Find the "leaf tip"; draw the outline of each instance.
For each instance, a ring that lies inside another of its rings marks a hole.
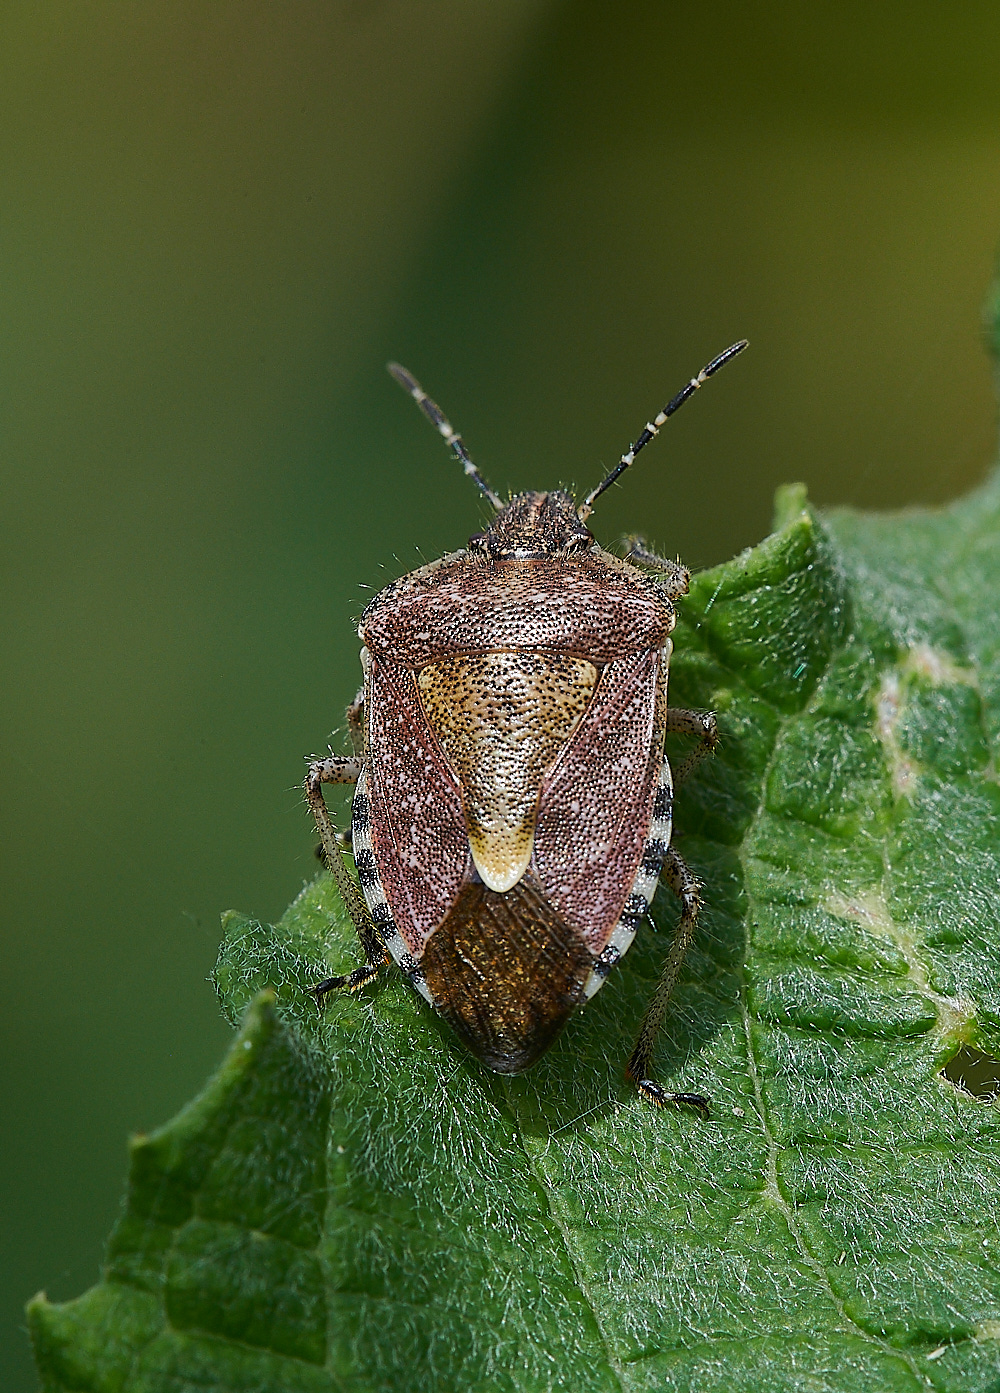
[[[808,512],[809,506],[807,487],[804,483],[792,483],[779,486],[775,493],[772,528],[775,532],[780,531],[799,519],[803,513]]]
[[[230,1053],[230,1057],[240,1061],[240,1068],[244,1056],[255,1052],[255,1048],[269,1037],[277,1023],[277,1016],[275,1008],[277,993],[273,987],[268,987],[259,991],[248,1004],[239,1023],[239,1032]]]
[[[25,1313],[30,1329],[39,1321],[44,1321],[46,1310],[52,1308],[44,1289],[38,1292],[24,1304]]]

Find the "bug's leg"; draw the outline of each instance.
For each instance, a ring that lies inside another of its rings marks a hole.
[[[677,708],[668,708],[666,718],[666,732],[695,735],[699,742],[692,752],[673,769],[674,784],[678,785],[686,779],[704,756],[714,751],[718,741],[718,729],[714,713]]]
[[[350,737],[355,755],[360,759],[364,753],[364,734],[363,723],[364,701],[364,689],[362,688],[358,693],[353,702],[347,707],[346,716]]]
[[[679,563],[657,555],[647,548],[642,538],[635,536],[631,536],[626,539],[628,546],[625,558],[640,566],[657,573],[657,586],[672,601],[688,593],[690,578],[690,571]]]
[[[364,698],[363,687],[346,710],[346,716],[350,738],[355,756],[359,761],[363,758],[365,742],[363,724]],[[349,826],[343,833],[338,828],[335,833],[339,844],[344,850],[352,847],[352,830]],[[315,849],[316,856],[323,865],[327,864],[325,849],[321,843]]]
[[[626,1076],[635,1083],[641,1096],[659,1108],[669,1103],[686,1104],[697,1108],[704,1116],[708,1116],[709,1100],[701,1094],[668,1092],[650,1076],[655,1041],[678,977],[684,958],[693,938],[698,913],[701,906],[700,883],[682,859],[670,848],[665,859],[663,873],[671,887],[681,900],[682,914],[653,997],[647,1009],[633,1050],[626,1069]]]
[[[330,991],[341,989],[356,991],[366,985],[390,959],[357,882],[351,873],[323,797],[322,788],[323,783],[356,783],[361,771],[361,764],[356,758],[331,757],[311,762],[305,783],[305,794],[314,816],[321,841],[325,863],[337,885],[365,953],[365,963],[351,973],[326,979],[310,988],[319,1001]]]

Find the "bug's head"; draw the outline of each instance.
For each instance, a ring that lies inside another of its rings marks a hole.
[[[587,551],[594,545],[595,539],[579,517],[575,502],[571,495],[563,491],[527,492],[514,496],[500,511],[487,530],[468,539],[471,553],[493,560],[532,560],[569,556]]]

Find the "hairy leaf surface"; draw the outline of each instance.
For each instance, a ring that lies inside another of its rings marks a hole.
[[[678,914],[662,886],[647,929],[602,991],[529,1075],[506,1080],[483,1071],[394,971],[375,990],[317,1011],[306,985],[358,961],[358,949],[327,876],[308,886],[275,927],[230,914],[216,974],[223,1009],[242,1028],[220,1072],[198,1099],[156,1135],[134,1141],[126,1209],[111,1238],[104,1281],[74,1303],[32,1303],[30,1321],[45,1388],[62,1393],[184,1393],[188,1390],[661,1390],[983,1390],[1000,1388],[1000,1121],[994,1104],[940,1075],[960,1046],[1000,1055],[1000,796],[996,761],[1000,728],[1000,481],[941,511],[815,519],[797,488],[780,493],[776,532],[758,547],[695,579],[678,628],[670,699],[718,712],[722,747],[678,798],[678,848],[704,879],[707,907],[658,1054],[659,1078],[671,1088],[711,1094],[711,1118],[648,1108],[622,1079],[622,1068]]]

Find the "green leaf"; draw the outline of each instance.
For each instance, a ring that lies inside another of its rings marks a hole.
[[[695,579],[677,634],[672,701],[718,711],[722,748],[678,799],[679,847],[705,880],[707,908],[658,1052],[659,1077],[672,1088],[710,1093],[712,1118],[648,1108],[622,1080],[623,1063],[677,918],[676,902],[661,888],[655,903],[656,932],[644,933],[603,991],[528,1076],[504,1079],[483,1071],[395,972],[362,997],[334,1001],[321,1016],[304,989],[319,977],[357,962],[358,949],[327,876],[308,886],[275,928],[228,915],[216,981],[226,1014],[244,1023],[226,1063],[201,1097],[157,1134],[134,1141],[126,1209],[111,1238],[103,1283],[74,1303],[33,1302],[29,1318],[45,1389],[123,1393],[199,1390],[769,1390],[984,1390],[1000,1388],[1000,1116],[939,1072],[961,1045],[1000,1054],[1000,800],[995,761],[1000,720],[1000,479],[945,510],[878,517],[838,513],[819,523],[795,488],[778,495],[778,531],[753,550]]]

